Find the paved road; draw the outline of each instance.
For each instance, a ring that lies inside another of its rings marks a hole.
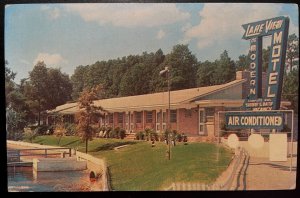
[[[291,186],[295,188],[296,180],[296,174],[297,158],[294,156],[293,160],[292,172],[290,172],[290,157],[287,162],[271,162],[268,158],[264,158],[250,157],[249,164],[246,173],[246,190],[276,190],[291,189]]]

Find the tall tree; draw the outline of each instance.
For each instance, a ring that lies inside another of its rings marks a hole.
[[[6,107],[11,103],[11,99],[13,91],[15,90],[15,86],[16,86],[13,80],[14,80],[14,79],[16,75],[17,74],[12,71],[11,70],[8,66],[8,61],[5,61],[5,89],[6,103]]]
[[[263,72],[267,72],[269,62],[271,47],[269,46],[268,45],[267,49],[262,49],[262,70]]]
[[[235,72],[236,70],[234,61],[228,56],[228,53],[225,49],[224,52],[220,55],[220,59],[215,61],[216,65],[214,74],[213,75],[213,83],[217,85],[217,84],[221,84],[229,82],[235,79]]]
[[[47,77],[47,71],[46,64],[43,62],[39,61],[34,67],[32,71],[29,73],[30,79],[30,83],[32,87],[31,98],[33,101],[37,101],[38,124],[38,126],[40,125],[41,115],[41,111],[46,110],[46,101],[48,88],[49,85]]]
[[[164,66],[168,66],[170,68],[171,76],[171,89],[176,90],[190,88],[197,86],[196,85],[197,60],[196,57],[191,52],[188,47],[188,45],[175,45],[173,48],[172,52],[168,55],[166,57],[166,61],[164,62]]]
[[[240,71],[247,70],[249,69],[250,59],[249,52],[248,55],[244,55],[244,54],[239,56],[238,59],[235,64],[236,64],[237,70]]]
[[[215,62],[213,62],[205,61],[204,63],[200,63],[197,72],[197,86],[201,86],[199,87],[205,86],[209,86],[214,84],[213,77],[215,70],[216,66]]]
[[[294,109],[295,112],[298,113],[298,106],[299,80],[299,68],[295,69],[294,69],[288,73],[285,73],[284,77],[283,86],[283,90],[282,94],[283,98],[287,99],[287,100],[291,101],[291,105],[292,109]]]
[[[7,138],[9,139],[13,139],[17,140],[22,137],[21,136],[23,133],[23,129],[26,124],[26,120],[25,119],[28,111],[27,107],[25,103],[25,99],[23,95],[20,91],[18,85],[13,81],[16,75],[8,66],[8,61],[5,61],[5,86],[6,108],[6,126]]]
[[[29,73],[29,77],[28,81],[22,81],[21,89],[24,90],[24,93],[27,99],[27,103],[30,107],[38,116],[38,125],[40,125],[41,117],[41,112],[46,110],[51,109],[57,106],[65,103],[71,99],[72,87],[70,80],[68,75],[61,73],[60,69],[47,68],[45,62],[38,62],[34,67],[32,71]]]
[[[93,138],[93,134],[95,130],[92,126],[92,123],[96,116],[102,115],[100,113],[101,109],[103,112],[103,108],[99,106],[95,106],[93,101],[96,100],[98,95],[101,90],[101,86],[96,86],[96,87],[89,90],[90,89],[84,89],[84,90],[81,94],[78,100],[79,109],[80,109],[78,113],[75,116],[77,123],[76,127],[78,135],[81,136],[82,140],[85,141],[86,145],[86,154],[88,151],[88,141],[92,140]]]
[[[80,94],[86,86],[85,82],[86,80],[87,73],[89,68],[89,66],[83,66],[81,65],[77,67],[76,68],[73,75],[71,76],[71,80],[73,87],[73,88],[72,96],[73,100],[79,99],[78,98]]]
[[[55,108],[57,106],[63,104],[67,101],[71,101],[72,85],[68,75],[64,73],[61,72],[60,69],[52,68],[48,68],[47,75],[47,80],[49,84],[46,97],[47,103],[46,108],[49,109]]]
[[[291,70],[293,65],[294,67],[295,62],[295,58],[299,58],[299,38],[295,35],[297,34],[291,34],[293,35],[289,35],[288,40],[287,51],[286,58],[287,56],[287,61],[291,68],[290,68]],[[298,59],[298,64],[297,64],[299,67],[299,61]]]

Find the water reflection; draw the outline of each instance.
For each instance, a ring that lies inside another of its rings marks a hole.
[[[89,178],[89,171],[77,171],[55,172],[37,172],[32,169],[32,167],[15,167],[17,168],[8,167],[8,192],[40,192],[63,191],[100,191],[101,189],[99,182],[91,182]]]

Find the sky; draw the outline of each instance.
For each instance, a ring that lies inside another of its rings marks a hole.
[[[299,22],[298,17],[298,8],[296,4],[269,3],[227,3],[223,4],[219,3],[139,3],[117,3],[111,4],[107,3],[91,4],[52,4],[27,4],[5,5],[5,58],[9,63],[10,68],[17,73],[15,82],[19,83],[20,79],[27,78],[37,61],[44,61],[48,67],[58,68],[71,76],[78,65],[89,65],[99,61],[120,58],[125,56],[142,54],[144,52],[156,52],[159,48],[166,54],[171,53],[173,45],[182,44],[188,44],[189,48],[199,61],[203,62],[206,60],[213,61],[219,58],[220,54],[226,49],[233,60],[237,60],[239,55],[248,53],[249,41],[242,39],[244,31],[241,25],[279,16],[286,16],[290,18],[289,34],[295,33],[298,37]],[[265,38],[264,42],[265,46],[269,41]]]

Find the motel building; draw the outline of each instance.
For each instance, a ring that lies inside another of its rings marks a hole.
[[[171,130],[175,130],[188,136],[188,141],[207,141],[214,140],[218,136],[219,128],[218,111],[240,111],[244,101],[249,92],[249,72],[245,71],[237,71],[235,80],[225,84],[187,89],[174,91],[170,91],[170,120]],[[94,105],[100,106],[106,111],[104,117],[99,116],[98,127],[110,127],[114,128],[119,127],[126,130],[127,134],[142,131],[148,128],[160,133],[167,129],[168,117],[169,96],[168,92],[161,92],[159,93],[104,99],[94,101]],[[51,125],[54,121],[55,114],[62,114],[67,122],[74,123],[74,114],[79,111],[77,103],[69,103],[55,107],[57,108],[47,111],[46,124]],[[281,109],[285,109],[291,102],[281,102]],[[265,75],[263,75],[263,88],[266,80]],[[220,122],[224,121],[224,117],[220,116]]]

